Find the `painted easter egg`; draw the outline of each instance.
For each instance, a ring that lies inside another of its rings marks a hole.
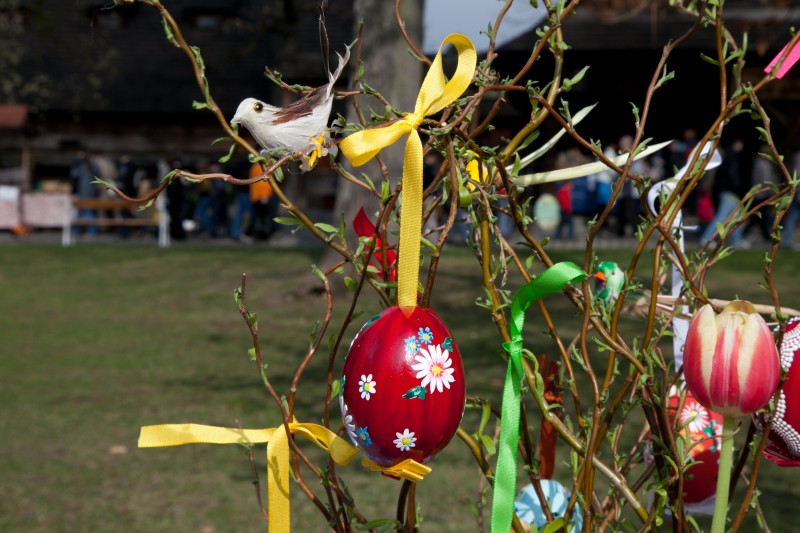
[[[711,514],[713,510],[721,442],[722,426],[722,416],[702,406],[694,397],[690,391],[685,391],[685,398],[682,405],[676,388],[672,387],[668,401],[668,414],[671,422],[680,428],[675,437],[683,439],[687,450],[690,465],[684,474],[683,489],[683,500],[685,508],[690,514]],[[645,452],[646,460],[653,461],[651,449]]]
[[[545,232],[550,233],[558,227],[561,217],[561,208],[555,196],[546,192],[540,196],[536,201],[533,207],[533,213],[536,224]]]
[[[672,421],[677,414],[678,420],[679,433],[687,442],[686,446],[691,464],[685,472],[683,485],[684,499],[687,509],[691,512],[691,505],[700,505],[715,494],[721,443],[722,425],[722,416],[704,407],[695,399],[688,389],[680,413],[675,413],[680,405],[679,396],[673,392],[668,399],[669,414]]]
[[[532,484],[527,484],[519,494],[514,505],[515,512],[520,520],[528,524],[535,524],[538,529],[544,528],[548,522],[547,518],[538,495]],[[559,482],[549,479],[540,480],[541,487],[551,513],[554,519],[562,518],[566,511],[570,497],[570,492]],[[571,533],[576,533],[582,530],[583,516],[580,504],[576,504],[571,515],[571,527],[567,530]]]
[[[352,341],[344,366],[340,390],[340,406],[346,430],[352,442],[365,456],[379,465],[391,466],[408,459],[425,464],[446,446],[458,428],[465,407],[465,382],[460,353],[449,331],[432,310],[419,307],[394,307],[384,310],[367,322]]]
[[[787,323],[780,349],[781,365],[787,372],[775,411],[775,418],[768,436],[769,442],[764,452],[766,458],[780,466],[800,466],[800,407],[800,358],[798,354],[800,350],[800,318],[795,318]],[[768,415],[758,415],[759,422],[763,425],[768,421]]]

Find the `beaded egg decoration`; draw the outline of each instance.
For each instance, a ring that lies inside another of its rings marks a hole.
[[[366,323],[352,341],[344,366],[340,390],[340,406],[346,430],[352,442],[369,459],[380,465],[388,467],[408,459],[425,464],[447,445],[459,426],[465,405],[465,390],[464,373],[459,350],[448,329],[430,308],[394,306],[383,311]]]
[[[764,451],[765,457],[779,466],[800,466],[800,374],[800,359],[797,355],[800,350],[800,318],[794,318],[787,323],[780,349],[781,366],[787,373],[780,392],[770,433],[768,434],[769,443]],[[769,419],[768,415],[759,414],[757,418],[761,425],[765,426]]]

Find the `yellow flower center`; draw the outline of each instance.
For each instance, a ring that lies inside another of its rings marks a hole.
[[[436,376],[440,375],[442,372],[442,370],[440,366],[438,365],[433,365],[431,369],[431,372]]]
[[[410,445],[410,438],[406,437],[403,437],[401,441],[401,443],[405,446],[407,446],[409,443]]]

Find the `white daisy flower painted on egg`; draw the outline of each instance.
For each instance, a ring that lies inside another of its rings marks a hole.
[[[414,446],[417,439],[414,432],[410,432],[407,427],[402,433],[396,432],[397,438],[392,442],[402,451],[408,451]]]
[[[373,374],[367,375],[361,375],[361,380],[358,382],[359,390],[362,399],[369,400],[371,394],[376,394],[376,381],[373,380]]]
[[[709,424],[710,416],[708,410],[696,401],[691,399],[686,401],[681,413],[680,422],[683,426],[688,423],[688,429],[693,433],[702,433]]]
[[[420,355],[414,356],[417,363],[411,366],[412,369],[417,371],[416,378],[421,379],[420,387],[424,387],[428,386],[432,394],[434,391],[443,392],[444,388],[450,389],[450,383],[456,382],[453,374],[452,361],[448,350],[442,349],[441,345],[429,345],[425,348],[420,348]]]
[[[355,423],[353,417],[349,412],[347,405],[345,404],[342,396],[340,396],[340,408],[342,412],[343,419],[345,428],[350,438],[354,445],[358,446],[359,438],[356,432],[356,428]]]

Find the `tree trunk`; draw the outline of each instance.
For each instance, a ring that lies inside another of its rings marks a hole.
[[[356,24],[363,19],[361,59],[364,65],[363,80],[387,99],[395,109],[405,112],[412,112],[422,79],[423,67],[421,62],[410,55],[395,18],[395,2],[386,0],[355,0],[354,5]],[[348,227],[347,240],[352,248],[357,238],[350,227],[357,212],[362,206],[372,221],[379,207],[379,201],[364,189],[339,177],[333,216],[336,225],[343,212]],[[401,18],[405,21],[407,33],[415,44],[421,45],[422,9],[422,0],[406,0],[401,3]],[[402,174],[405,141],[401,139],[392,146],[383,150],[380,155],[388,169],[392,187],[397,184]],[[363,167],[354,170],[355,174],[367,173],[378,188],[382,178],[378,163],[374,160]],[[359,103],[363,113],[368,120],[370,106],[379,115],[383,113],[383,104],[373,97],[359,97]],[[329,249],[319,263],[325,268],[341,259],[335,251]],[[359,122],[354,109],[351,105],[346,119],[351,122]]]

